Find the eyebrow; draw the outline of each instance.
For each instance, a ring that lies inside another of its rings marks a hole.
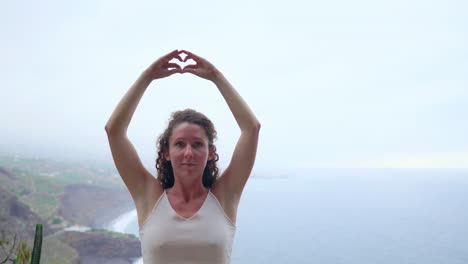
[[[175,138],[174,141],[186,139],[182,137],[177,137],[179,138]],[[203,141],[203,138],[197,137],[195,137],[194,140],[199,140]]]

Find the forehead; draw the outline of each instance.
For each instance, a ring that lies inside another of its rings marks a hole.
[[[172,139],[183,138],[187,138],[187,139],[191,138],[195,138],[208,139],[204,129],[200,126],[199,125],[187,122],[183,122],[175,126],[172,132],[171,140]]]

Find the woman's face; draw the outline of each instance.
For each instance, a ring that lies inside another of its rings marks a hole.
[[[213,154],[208,145],[209,141],[204,129],[198,125],[188,122],[184,122],[175,126],[169,139],[169,151],[165,151],[164,155],[166,160],[170,161],[173,169],[175,177],[202,177],[207,161],[213,158]]]

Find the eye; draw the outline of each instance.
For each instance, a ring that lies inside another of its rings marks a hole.
[[[194,143],[194,147],[199,148],[199,147],[203,147],[204,144],[202,142],[198,141]]]
[[[185,144],[181,141],[178,141],[173,144],[178,147],[183,147],[184,145]]]

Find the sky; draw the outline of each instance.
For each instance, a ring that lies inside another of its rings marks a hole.
[[[426,1],[413,0],[379,1],[364,0],[298,1],[246,1],[112,1],[108,0],[60,1],[19,1],[3,1],[0,13],[1,52],[0,87],[0,153],[11,153],[110,161],[111,157],[104,126],[116,105],[141,72],[159,57],[175,49],[189,50],[209,60],[227,77],[248,104],[262,125],[255,169],[266,172],[282,169],[309,168],[468,168],[468,15],[468,2],[452,0]],[[196,109],[211,118],[219,132],[217,144],[221,168],[228,164],[240,132],[230,111],[214,84],[192,75],[182,74],[154,81],[146,91],[132,120],[128,134],[145,165],[153,169],[156,139],[165,127],[171,112],[187,108]]]

